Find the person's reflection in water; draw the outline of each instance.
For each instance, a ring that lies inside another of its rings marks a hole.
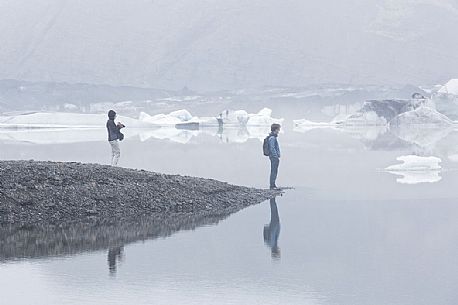
[[[270,201],[271,215],[271,219],[269,224],[264,226],[263,235],[265,244],[271,248],[271,255],[273,259],[280,259],[281,254],[280,249],[278,246],[278,240],[280,232],[280,223],[278,211],[276,202],[276,198],[272,198]]]
[[[119,246],[119,247],[110,248],[108,251],[108,259],[107,257],[110,275],[115,275],[117,271],[117,263],[122,260],[123,252],[123,246]]]

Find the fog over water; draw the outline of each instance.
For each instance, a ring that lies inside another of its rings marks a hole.
[[[105,126],[107,110],[114,109],[125,126],[119,167],[215,179],[237,185],[268,188],[270,160],[262,154],[262,142],[274,122],[282,125],[279,141],[282,153],[277,184],[286,190],[281,195],[233,214],[178,213],[139,217],[136,221],[108,221],[89,218],[85,222],[59,225],[0,225],[0,304],[16,305],[83,304],[204,304],[455,305],[458,297],[458,212],[456,188],[458,181],[458,79],[458,39],[458,3],[454,0],[283,0],[172,1],[158,0],[43,0],[39,1],[0,0],[0,160],[35,160],[110,164],[111,150]],[[0,214],[6,210],[0,201]]]
[[[242,0],[218,1],[200,0],[196,1],[126,0],[113,2],[108,0],[84,1],[41,0],[37,1],[15,0],[0,3],[0,38],[3,42],[0,51],[0,57],[7,59],[0,63],[0,79],[20,79],[24,80],[137,86],[176,89],[186,86],[202,90],[244,88],[267,85],[280,86],[302,86],[306,84],[338,83],[353,84],[431,84],[442,83],[455,76],[458,65],[458,44],[454,38],[458,22],[458,4],[452,0],[360,0],[342,1],[336,0],[314,1],[290,0],[285,1],[259,0],[247,2]]]
[[[197,304],[277,304],[285,302],[292,304],[453,304],[456,294],[456,244],[458,228],[453,220],[458,216],[454,186],[458,180],[458,173],[455,158],[458,139],[453,131],[425,146],[403,141],[391,132],[377,136],[379,131],[376,127],[299,130],[293,127],[292,120],[302,115],[285,115],[284,131],[279,138],[283,153],[278,184],[295,188],[276,198],[278,224],[269,201],[247,209],[220,221],[216,226],[197,222],[197,229],[172,233],[170,237],[157,239],[152,236],[145,241],[116,243],[103,251],[97,241],[89,243],[84,252],[77,251],[71,256],[43,257],[18,260],[8,260],[0,265],[2,286],[6,288],[4,297],[12,304],[50,304],[124,304],[128,303],[149,304],[153,299],[156,304],[178,303]],[[220,134],[195,131],[183,144],[170,139],[141,138],[142,131],[153,134],[158,130],[141,130],[121,143],[121,166],[170,173],[207,177],[242,185],[266,187],[268,182],[268,161],[262,154],[261,141],[227,129]],[[109,163],[110,149],[104,137],[98,141],[88,142],[38,144],[12,140],[3,144],[1,159],[25,159]],[[409,183],[403,183],[402,174],[385,172],[385,168],[400,163],[397,158],[404,155],[433,156],[442,159],[440,170],[407,173]],[[92,234],[142,233],[151,230],[144,222],[126,227],[98,227],[95,232],[80,228],[81,239],[90,242]],[[59,235],[49,235],[43,242],[51,244]],[[158,230],[171,230],[155,222]],[[225,134],[235,134],[228,143]],[[26,296],[22,292],[24,287],[30,287]],[[245,141],[237,143],[238,135]],[[320,113],[309,115],[318,118]],[[191,112],[198,114],[198,107]]]

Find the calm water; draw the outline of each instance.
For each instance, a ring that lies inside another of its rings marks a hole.
[[[284,158],[281,162],[278,185],[296,187],[272,201],[248,208],[213,225],[196,221],[194,230],[179,230],[191,227],[167,228],[159,221],[148,227],[133,224],[133,230],[157,230],[158,234],[105,247],[105,240],[93,240],[89,247],[64,245],[62,249],[51,256],[46,255],[47,249],[34,249],[33,245],[27,250],[0,263],[1,304],[333,304],[455,304],[458,297],[458,212],[456,189],[458,182],[458,138],[456,132],[434,137],[428,143],[414,144],[387,133],[374,139],[372,130],[358,131],[314,130],[305,133],[295,132],[287,125],[280,139]],[[251,139],[243,143],[228,143],[219,137],[208,134],[194,137],[186,144],[152,138],[142,142],[139,137],[133,136],[122,143],[121,166],[212,178],[242,185],[265,187],[268,179],[268,161],[262,156],[260,140]],[[110,153],[108,143],[103,141],[56,144],[35,144],[12,141],[2,144],[1,158],[95,162],[108,163]],[[415,185],[402,183],[402,177],[381,171],[386,167],[398,163],[396,157],[412,154],[442,158],[442,171],[414,176]],[[116,228],[103,228],[107,233],[124,231]]]

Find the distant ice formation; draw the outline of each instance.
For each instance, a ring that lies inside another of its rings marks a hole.
[[[293,120],[294,126],[294,131],[300,132],[304,132],[315,129],[324,128],[334,128],[338,125],[334,122],[315,122],[305,119],[300,119],[298,120]]]
[[[319,128],[328,128],[354,134],[360,134],[362,138],[369,140],[374,140],[379,136],[384,134],[389,130],[400,139],[409,143],[415,144],[425,147],[435,143],[456,129],[457,122],[452,120],[446,115],[441,113],[435,109],[435,103],[419,94],[414,94],[414,98],[407,100],[375,100],[365,102],[361,108],[356,113],[343,117],[339,116],[328,122],[314,122],[306,119],[294,120],[294,131],[301,132],[305,132]],[[364,131],[371,129],[371,134],[369,134]],[[372,139],[366,137],[370,135]]]
[[[159,114],[152,116],[142,111],[139,116],[140,121],[152,124],[164,126],[171,125],[173,126],[180,123],[192,121],[191,120],[196,119],[186,110],[183,109],[181,110],[174,111],[168,114]]]
[[[429,107],[423,106],[411,111],[406,112],[398,116],[390,122],[390,130],[401,139],[410,143],[416,144],[422,147],[427,147],[433,145],[451,133],[454,129],[454,122],[448,118],[448,117]]]
[[[31,112],[29,113],[25,113],[14,115],[6,115],[0,116],[0,128],[94,128],[101,127],[105,128],[105,124],[107,119],[107,114],[89,114],[75,113],[53,112]],[[150,127],[150,125],[133,118],[121,116],[118,116],[116,120],[122,122],[127,126],[137,128]]]
[[[365,102],[361,108],[357,111],[355,113],[344,116],[338,116],[329,122],[327,123],[322,122],[320,123],[310,121],[305,119],[301,120],[295,120],[294,122],[295,126],[310,127],[324,127],[347,126],[385,126],[394,118],[400,114],[418,107],[418,100],[370,100]]]
[[[458,96],[458,79],[450,79],[446,84],[441,87],[438,91],[439,94],[449,95],[453,95]]]
[[[234,111],[230,110],[225,110],[215,117],[200,117],[192,116],[190,112],[184,109],[172,112],[168,114],[159,114],[151,116],[143,112],[140,113],[139,121],[161,126],[176,126],[184,129],[189,128],[195,128],[199,126],[216,126],[220,125],[229,126],[269,126],[273,123],[282,123],[283,119],[272,118],[272,110],[268,108],[264,108],[256,114],[250,114],[244,110],[238,110]]]
[[[440,113],[436,110],[430,107],[424,106],[402,113],[397,116],[392,120],[391,119],[390,125],[426,125],[445,126],[449,126],[453,124],[453,121],[449,119],[446,115]]]
[[[283,118],[280,119],[272,118],[272,110],[268,108],[264,108],[261,110],[256,114],[249,114],[248,117],[247,125],[250,126],[270,126],[270,125],[275,123],[282,124],[284,120]]]
[[[401,184],[409,184],[411,185],[423,183],[434,183],[439,182],[442,178],[440,175],[440,171],[410,171],[406,172],[389,172],[402,177],[397,178],[396,181]]]
[[[413,155],[408,155],[404,156],[401,156],[396,159],[402,163],[389,166],[384,170],[390,173],[401,176],[401,177],[397,179],[397,183],[408,184],[431,183],[440,181],[441,179],[440,173],[442,168],[440,167],[441,159],[433,156],[429,157],[424,157]]]
[[[271,117],[272,112],[268,107],[255,114],[248,114],[245,110],[231,111],[229,116],[225,117],[225,121],[217,117],[193,117],[189,111],[182,109],[166,114],[160,114],[152,116],[142,112],[138,119],[120,116],[115,120],[124,123],[127,127],[123,132],[127,138],[137,136],[143,141],[150,138],[161,139],[167,139],[174,142],[183,143],[188,143],[193,136],[205,134],[218,137],[225,142],[244,142],[251,138],[262,139],[270,130],[270,124],[283,122],[283,119],[276,119]],[[106,114],[94,114],[51,112],[27,112],[0,116],[0,142],[17,142],[41,144],[101,141],[106,139],[105,123],[107,119]]]

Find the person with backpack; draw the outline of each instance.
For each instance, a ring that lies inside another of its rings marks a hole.
[[[120,130],[126,126],[119,122],[117,124],[115,123],[116,113],[113,109],[108,112],[108,120],[106,124],[107,129],[108,133],[108,140],[110,144],[112,149],[112,153],[111,164],[113,166],[117,166],[120,156],[120,149],[118,141],[123,141],[124,137]]]
[[[280,131],[281,125],[279,124],[271,124],[271,132],[268,137],[265,138],[263,145],[264,155],[269,156],[270,161],[271,165],[270,180],[270,189],[279,189],[276,185],[276,181],[278,173],[278,169],[280,160],[280,150],[277,138]]]

